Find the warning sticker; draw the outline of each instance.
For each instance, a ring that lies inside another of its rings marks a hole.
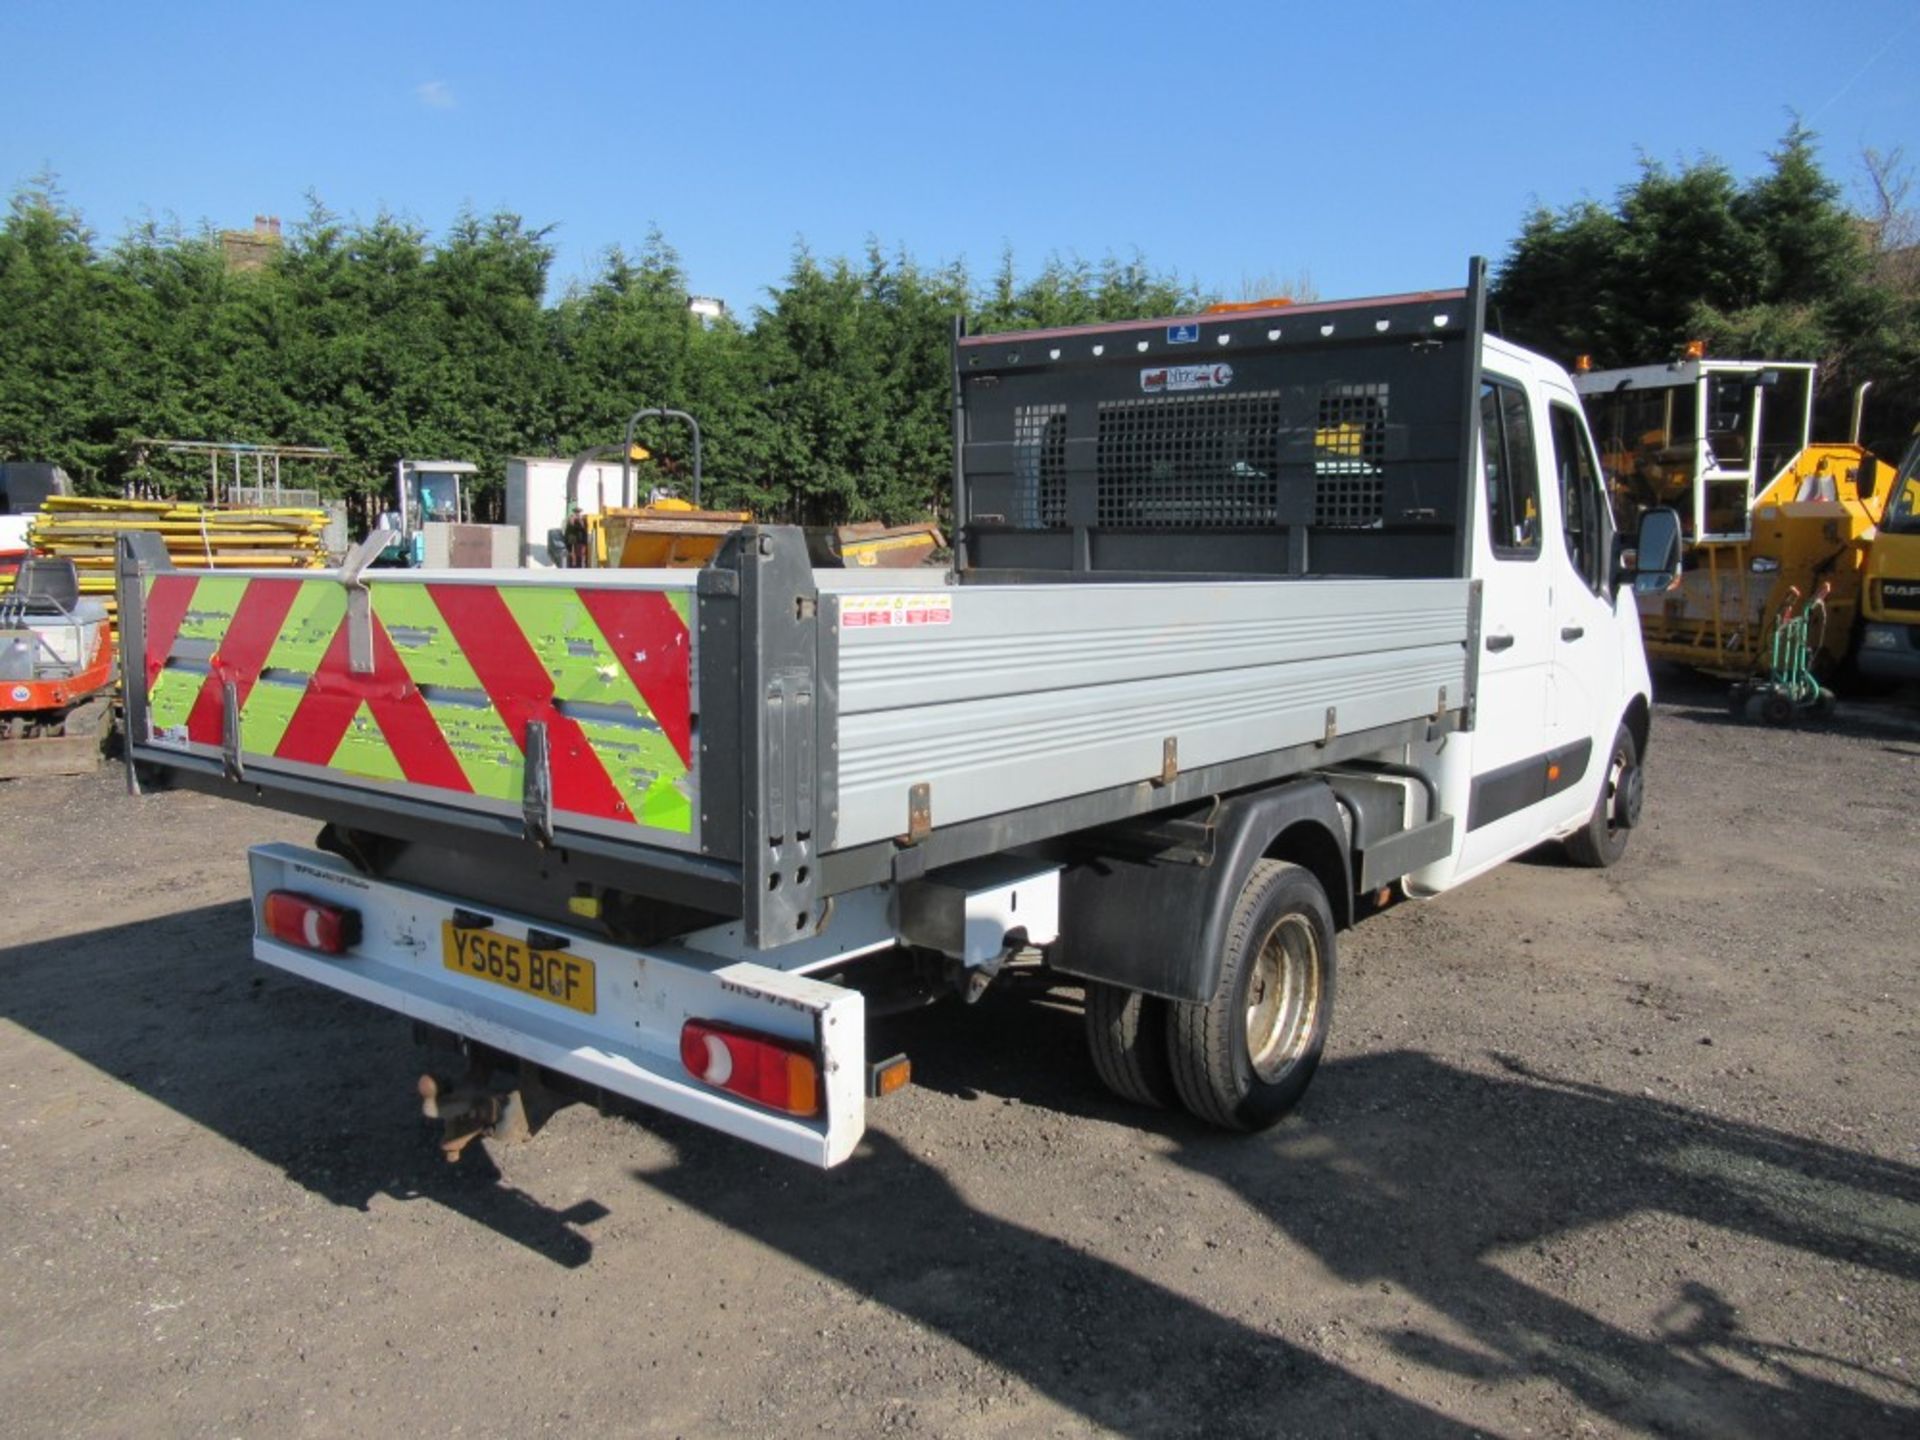
[[[1230,386],[1233,378],[1232,366],[1224,363],[1212,364],[1155,367],[1143,369],[1140,374],[1140,382],[1143,393],[1181,392],[1220,389]]]
[[[949,592],[917,594],[844,595],[841,599],[841,621],[846,628],[860,628],[946,625],[952,622],[953,597]]]

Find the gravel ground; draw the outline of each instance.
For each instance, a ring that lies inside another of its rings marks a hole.
[[[1706,690],[1681,690],[1655,723],[1648,821],[1618,869],[1598,875],[1532,856],[1435,902],[1392,908],[1343,938],[1340,1000],[1328,1060],[1300,1114],[1266,1136],[1233,1139],[1107,1099],[1080,1047],[1077,991],[1009,993],[884,1024],[873,1044],[911,1052],[917,1085],[879,1106],[857,1158],[821,1174],[679,1123],[563,1110],[534,1143],[442,1163],[409,1098],[420,1065],[404,1023],[259,967],[248,958],[243,846],[309,831],[269,813],[180,794],[130,801],[116,775],[0,786],[10,947],[0,950],[0,1406],[8,1435],[316,1434],[998,1435],[1920,1435],[1920,726],[1885,709],[1790,733],[1731,725]]]

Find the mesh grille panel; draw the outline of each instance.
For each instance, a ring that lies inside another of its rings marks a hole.
[[[1383,479],[1378,476],[1322,476],[1316,478],[1314,525],[1326,528],[1374,528],[1382,523],[1384,492]]]
[[[1014,494],[1012,523],[1022,529],[1062,528],[1065,524],[1066,504],[1065,471],[1066,443],[1066,407],[1062,404],[1018,406],[1014,413]]]
[[[1313,524],[1330,528],[1370,528],[1382,524],[1384,488],[1382,467],[1387,455],[1388,384],[1382,383],[1328,385],[1321,392],[1317,411],[1314,450],[1315,496]]]
[[[1151,397],[1101,403],[1098,409],[1097,525],[1118,530],[1168,527],[1269,525],[1277,523],[1278,482],[1276,476],[1283,422],[1280,391],[1190,397]]]

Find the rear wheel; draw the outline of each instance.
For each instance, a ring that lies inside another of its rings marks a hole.
[[[1088,983],[1084,1016],[1089,1047],[1096,1071],[1107,1088],[1122,1099],[1167,1109],[1177,1102],[1170,1068],[1166,1026],[1167,1001],[1100,981]]]
[[[1619,727],[1608,753],[1607,771],[1594,809],[1584,827],[1565,840],[1566,853],[1575,864],[1590,868],[1608,868],[1625,854],[1631,829],[1638,821],[1642,800],[1643,780],[1638,761],[1637,743],[1631,730],[1624,724]]]
[[[1335,954],[1332,912],[1324,890],[1311,872],[1287,862],[1263,861],[1256,864],[1236,904],[1227,928],[1216,987],[1207,1002],[1170,1005],[1167,1030],[1174,1085],[1184,1105],[1198,1118],[1221,1127],[1246,1130],[1265,1128],[1282,1118],[1302,1097],[1320,1060],[1331,1015]]]

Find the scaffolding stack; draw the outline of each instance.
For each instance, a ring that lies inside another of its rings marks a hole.
[[[323,566],[328,562],[322,536],[327,517],[324,511],[297,507],[234,509],[184,502],[50,496],[28,531],[33,553],[71,559],[76,564],[81,594],[103,600],[112,616],[115,610],[115,557],[120,536],[143,531],[161,536],[174,566],[183,569],[303,569]]]

